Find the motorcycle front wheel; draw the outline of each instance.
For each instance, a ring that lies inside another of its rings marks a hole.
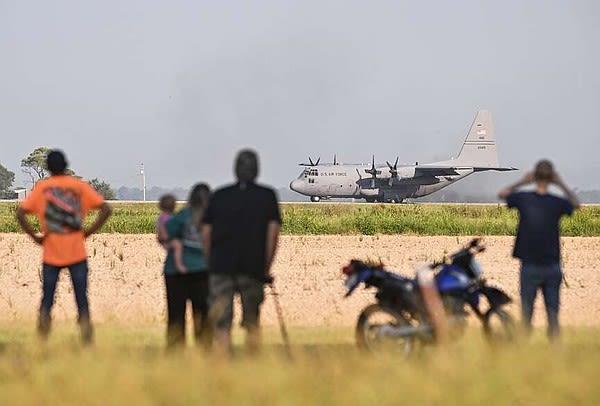
[[[414,348],[415,335],[399,336],[395,333],[398,327],[410,327],[411,325],[407,319],[397,312],[389,308],[376,304],[372,304],[365,308],[361,313],[358,320],[356,328],[356,338],[359,348],[376,354],[393,355],[397,355],[404,358],[408,356]]]
[[[513,341],[515,337],[515,323],[511,315],[501,308],[491,308],[484,314],[483,324],[484,334],[488,340],[493,343],[504,343]]]

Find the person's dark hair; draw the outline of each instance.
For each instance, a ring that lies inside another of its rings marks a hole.
[[[239,152],[236,158],[235,163],[235,174],[238,180],[243,183],[249,183],[254,182],[258,175],[259,166],[258,161],[258,157],[256,153],[252,150],[248,149],[244,149]]]
[[[68,163],[65,156],[63,152],[57,149],[53,149],[48,151],[46,157],[46,166],[49,172],[53,175],[59,175],[65,173]]]
[[[161,196],[158,203],[159,209],[164,212],[171,213],[173,213],[175,209],[176,203],[176,199],[174,195],[170,194],[166,194],[162,196]]]
[[[534,177],[537,182],[549,182],[552,180],[554,172],[553,165],[549,160],[543,159],[538,162],[535,167],[534,173]]]
[[[191,210],[193,222],[200,228],[204,210],[208,204],[211,195],[209,186],[205,183],[198,183],[193,186],[190,192],[188,199],[188,205]]]

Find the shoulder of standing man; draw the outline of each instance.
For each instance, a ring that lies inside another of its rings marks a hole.
[[[268,219],[271,220],[276,221],[281,224],[282,222],[277,194],[273,187],[263,185],[257,185],[257,187],[261,189],[261,193],[264,195],[267,205],[268,215]]]
[[[528,191],[514,191],[507,195],[504,199],[506,202],[508,208],[518,208],[527,200],[528,196],[534,192]]]
[[[78,182],[80,182],[81,186],[81,194],[82,204],[85,204],[87,208],[92,209],[97,209],[104,205],[106,202],[103,196],[97,191],[94,188],[89,182],[79,179],[72,177]]]

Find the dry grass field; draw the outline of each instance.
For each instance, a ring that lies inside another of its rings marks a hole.
[[[599,404],[600,391],[594,383],[600,371],[599,321],[600,297],[597,293],[600,237],[564,238],[563,255],[569,286],[563,290],[562,321],[566,328],[562,345],[549,345],[540,328],[529,341],[505,347],[489,347],[474,324],[463,339],[455,341],[446,348],[431,348],[408,360],[372,357],[357,352],[351,329],[361,308],[372,300],[372,292],[362,290],[345,300],[340,269],[350,258],[380,259],[391,269],[409,275],[419,263],[438,259],[468,241],[468,237],[391,236],[282,236],[274,271],[292,342],[293,361],[284,358],[272,300],[268,295],[264,306],[265,346],[261,357],[245,357],[241,348],[232,363],[192,348],[177,354],[164,353],[165,300],[161,271],[164,254],[152,235],[99,234],[89,239],[91,311],[97,327],[96,346],[85,350],[79,346],[75,325],[75,307],[67,274],[62,275],[54,312],[56,326],[48,343],[41,345],[34,336],[35,319],[40,295],[40,250],[22,234],[0,234],[0,404],[108,404],[183,405],[204,403],[219,404],[300,405],[311,404],[523,404]],[[510,257],[512,237],[486,237],[488,250],[479,257],[489,280],[516,296],[518,263]],[[233,338],[239,347],[243,336],[238,328]],[[538,306],[536,323],[546,322]],[[510,310],[516,315],[519,306],[515,303]]]
[[[437,260],[469,241],[469,237],[382,236],[282,236],[273,271],[286,317],[290,325],[314,327],[352,325],[360,309],[372,300],[373,292],[361,290],[345,300],[341,267],[352,258],[379,259],[390,269],[409,276],[420,262]],[[164,286],[161,272],[164,253],[152,235],[100,234],[90,237],[88,248],[91,272],[90,281],[90,299],[93,318],[98,322],[133,323],[163,323],[165,316]],[[35,320],[40,295],[40,249],[25,236],[18,234],[0,234],[0,321],[14,321]],[[600,259],[600,237],[564,237],[563,242],[563,265],[568,284],[562,291],[562,323],[573,326],[600,326],[600,273],[597,269]],[[485,238],[488,249],[478,257],[488,279],[517,298],[518,262],[511,258],[513,237],[498,236]],[[75,318],[75,307],[68,276],[65,272],[61,277],[54,313],[56,320]],[[267,296],[263,320],[266,325],[274,325],[276,321],[274,307]],[[538,324],[545,321],[545,315],[538,310],[535,317]]]

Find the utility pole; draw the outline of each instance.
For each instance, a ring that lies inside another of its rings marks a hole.
[[[143,197],[143,201],[146,201],[146,180],[144,167],[144,163],[142,161],[141,166],[140,174],[142,177],[142,185]]]

